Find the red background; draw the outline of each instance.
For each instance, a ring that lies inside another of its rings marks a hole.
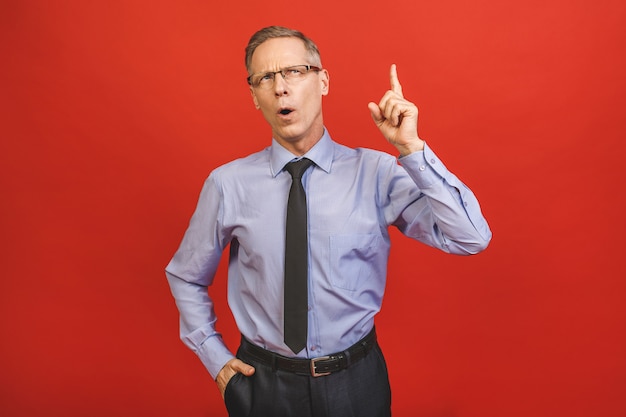
[[[330,95],[325,98],[325,122],[335,139],[352,146],[365,146],[393,152],[371,121],[366,102],[379,99],[388,86],[388,66],[395,61],[406,96],[420,107],[420,134],[478,196],[495,235],[491,245],[482,255],[466,258],[442,254],[394,233],[388,291],[378,325],[392,380],[395,417],[626,416],[626,269],[624,265],[624,152],[626,96],[626,4],[622,1],[486,1],[441,0],[273,2],[133,1],[0,1],[0,135],[1,248],[0,311],[0,416],[225,416],[225,411],[213,382],[196,357],[178,339],[178,316],[162,271],[180,242],[205,177],[216,166],[269,145],[270,131],[252,103],[245,81],[242,50],[253,31],[273,23],[299,28],[318,42],[331,77]],[[220,327],[232,348],[239,338],[225,304],[225,272],[223,268],[212,291],[219,303]]]

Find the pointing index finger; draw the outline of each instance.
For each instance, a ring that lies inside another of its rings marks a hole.
[[[397,69],[396,64],[392,64],[390,70],[390,79],[391,89],[393,92],[398,94],[402,97],[403,97],[402,88],[397,75]]]

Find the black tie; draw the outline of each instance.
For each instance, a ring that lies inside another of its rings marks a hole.
[[[307,338],[308,292],[307,280],[308,276],[308,253],[307,212],[306,195],[301,182],[302,174],[314,163],[310,160],[301,158],[301,160],[287,164],[285,168],[292,176],[292,184],[290,189],[287,209],[286,224],[284,295],[284,342],[296,354],[305,347]]]

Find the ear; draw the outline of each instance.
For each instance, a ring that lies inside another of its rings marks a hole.
[[[256,95],[251,85],[250,88],[250,92],[256,109],[259,110],[260,108]]]
[[[321,91],[323,96],[324,96],[328,95],[329,91],[329,74],[327,70],[323,68],[320,72]]]

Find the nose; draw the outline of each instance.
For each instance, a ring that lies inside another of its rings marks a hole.
[[[275,74],[274,81],[274,85],[275,95],[278,97],[288,94],[287,83],[283,74],[279,72],[279,73]]]

